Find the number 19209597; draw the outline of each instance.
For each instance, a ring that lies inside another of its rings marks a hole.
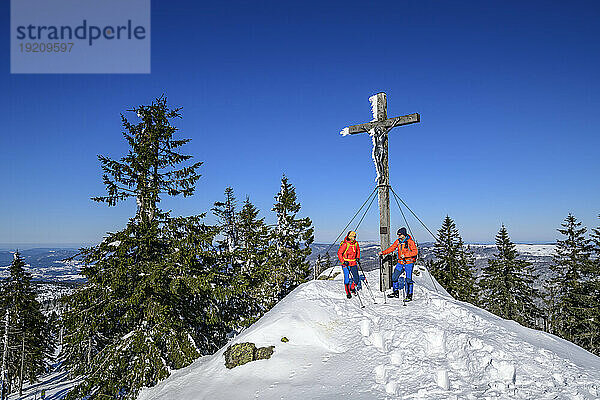
[[[40,42],[27,42],[25,43],[20,43],[20,51],[30,53],[66,53],[71,51],[74,45],[74,42],[65,43],[67,42],[50,42],[46,43]]]

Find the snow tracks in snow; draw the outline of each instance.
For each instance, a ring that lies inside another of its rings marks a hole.
[[[426,286],[416,285],[414,301],[403,307],[401,300],[393,299],[386,304],[368,306],[356,320],[356,331],[362,338],[362,358],[374,360],[372,389],[380,394],[377,398],[471,399],[494,399],[498,398],[523,399],[594,399],[600,397],[600,359],[580,348],[555,336],[523,327],[513,321],[504,320],[476,307],[436,293]],[[423,275],[417,282],[425,280]]]
[[[233,339],[232,343],[250,341],[259,346],[276,345],[271,359],[252,362],[230,370],[225,368],[222,354],[226,346],[213,355],[201,358],[188,367],[174,372],[172,376],[140,395],[140,400],[157,399],[344,399],[360,400],[389,399],[594,399],[600,398],[600,358],[570,343],[551,335],[523,327],[512,321],[504,320],[474,306],[454,300],[445,293],[438,293],[434,290],[430,276],[425,272],[416,278],[414,300],[404,308],[400,299],[389,299],[386,304],[373,304],[368,295],[362,297],[367,308],[361,309],[357,299],[346,299],[340,277],[333,281],[311,281],[297,288],[252,326]],[[368,272],[369,282],[378,282],[378,271]],[[376,291],[377,302],[382,302],[381,293]],[[284,336],[290,339],[286,344],[279,340]]]

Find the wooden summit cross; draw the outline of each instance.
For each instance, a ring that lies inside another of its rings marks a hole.
[[[345,128],[340,132],[343,136],[367,132],[372,137],[373,145],[372,157],[376,167],[378,186],[378,199],[380,215],[380,236],[381,250],[384,250],[390,246],[390,223],[389,190],[388,145],[388,132],[395,127],[420,122],[420,115],[416,113],[399,117],[391,118],[387,119],[387,105],[386,94],[382,92],[370,97],[373,119],[371,122],[350,126]],[[380,275],[380,290],[384,291],[391,287],[391,261],[386,261]]]

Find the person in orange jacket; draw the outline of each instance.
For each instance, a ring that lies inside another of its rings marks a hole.
[[[392,251],[398,250],[398,262],[392,274],[393,292],[387,296],[392,297],[399,298],[399,288],[404,285],[406,296],[405,301],[412,301],[413,287],[412,272],[415,261],[418,254],[418,249],[413,239],[407,233],[406,228],[402,227],[397,231],[398,239],[387,249],[379,253],[379,255],[384,255],[394,252]],[[404,272],[406,273],[406,277],[403,282],[399,282],[400,275]]]
[[[357,234],[353,231],[349,231],[343,242],[341,244],[337,253],[339,261],[342,263],[342,268],[344,275],[344,285],[347,297],[347,298],[351,298],[351,292],[355,293],[356,291],[361,289],[361,284],[358,271],[357,261],[360,257],[360,248],[356,238]]]

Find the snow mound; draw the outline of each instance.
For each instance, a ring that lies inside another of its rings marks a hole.
[[[527,399],[597,399],[600,395],[600,358],[556,336],[523,327],[512,321],[504,320],[474,306],[454,300],[425,271],[415,278],[415,300],[404,307],[399,299],[389,299],[386,303],[378,289],[378,270],[367,274],[376,303],[365,288],[360,292],[366,307],[361,308],[357,298],[346,299],[339,276],[333,281],[312,281],[300,286],[251,327],[233,339],[232,343],[251,341],[258,346],[276,345],[271,359],[255,361],[230,370],[224,366],[223,348],[213,355],[200,358],[188,367],[174,372],[170,377],[153,388],[143,390],[139,399],[337,399],[480,399],[484,398]],[[290,340],[286,343],[280,342],[283,335]]]

